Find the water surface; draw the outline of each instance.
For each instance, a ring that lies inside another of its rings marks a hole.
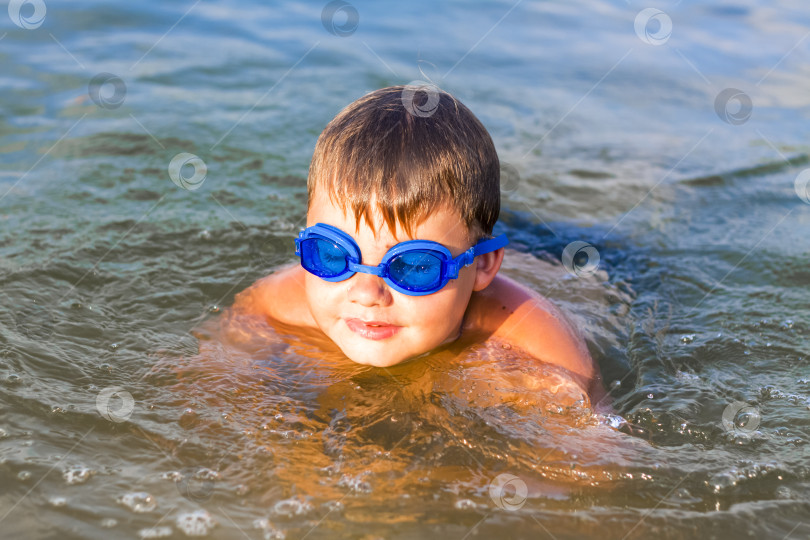
[[[0,487],[0,527],[11,538],[127,538],[204,533],[211,538],[647,538],[802,538],[810,532],[810,371],[808,367],[810,211],[794,181],[809,165],[810,14],[802,1],[662,2],[655,5],[673,24],[665,37],[660,16],[638,35],[633,23],[646,4],[631,2],[354,3],[344,9],[323,25],[324,3],[146,2],[47,2],[45,17],[37,27],[32,3],[21,7],[20,25],[0,12]],[[612,393],[615,418],[594,414],[565,386],[556,394],[533,389],[532,379],[561,377],[492,340],[466,351],[450,347],[423,360],[384,371],[353,365],[313,343],[257,325],[248,340],[221,330],[235,293],[294,259],[292,241],[305,220],[307,166],[318,134],[341,108],[371,89],[427,79],[458,96],[485,123],[510,174],[503,185],[501,231],[512,240],[501,271],[555,300],[583,329]],[[171,181],[168,164],[183,151],[200,157],[208,172],[198,189],[186,191]],[[601,255],[598,271],[577,276],[561,266],[562,250],[573,241],[590,242]],[[492,497],[493,482],[503,473],[520,480]],[[717,105],[717,97],[729,87],[737,98]]]

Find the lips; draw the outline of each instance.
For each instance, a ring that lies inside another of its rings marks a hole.
[[[346,324],[353,332],[367,339],[378,340],[386,339],[391,337],[400,331],[401,326],[392,325],[383,321],[365,321],[355,318],[345,320]]]

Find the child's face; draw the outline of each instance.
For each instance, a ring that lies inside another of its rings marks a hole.
[[[315,321],[322,331],[353,361],[379,367],[390,366],[431,350],[458,337],[464,315],[475,284],[477,258],[473,264],[460,270],[458,279],[450,280],[444,288],[432,294],[421,296],[409,296],[392,289],[380,277],[358,272],[348,279],[340,282],[328,282],[306,271],[305,276],[306,300]],[[363,265],[379,265],[387,250],[397,243],[413,239],[433,240],[447,247],[454,257],[469,249],[466,227],[457,212],[446,209],[433,212],[427,220],[414,229],[415,238],[408,237],[397,223],[396,238],[392,235],[378,211],[374,213],[374,222],[379,229],[376,235],[361,216],[359,233],[355,235],[356,221],[350,213],[345,213],[324,195],[316,194],[310,205],[306,226],[323,223],[337,227],[354,238],[361,252]],[[358,322],[351,319],[385,322],[398,327],[393,335],[378,340],[361,335],[365,327]]]

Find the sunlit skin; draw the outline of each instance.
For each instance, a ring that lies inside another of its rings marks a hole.
[[[517,282],[498,274],[504,255],[504,248],[479,256],[438,292],[423,296],[409,296],[392,289],[379,277],[358,272],[345,281],[328,282],[307,272],[298,264],[291,265],[261,279],[237,296],[233,310],[266,317],[268,321],[299,329],[317,342],[334,345],[353,362],[380,367],[388,367],[428,353],[443,345],[468,337],[496,338],[521,348],[539,360],[566,368],[593,400],[604,396],[594,364],[582,339],[551,302]],[[352,213],[345,212],[325,196],[316,193],[308,211],[307,226],[323,223],[337,227],[354,238],[361,251],[363,265],[377,265],[391,246],[410,239],[432,240],[446,246],[455,258],[471,246],[464,222],[456,211],[448,207],[440,208],[415,227],[413,237],[406,235],[399,223],[393,235],[378,212],[374,211],[374,228],[361,217],[358,225]],[[345,321],[351,318],[385,322],[402,327],[395,335],[381,340],[368,339],[353,331]]]

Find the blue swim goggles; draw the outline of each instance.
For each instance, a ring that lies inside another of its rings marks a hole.
[[[348,279],[358,272],[379,276],[393,289],[406,295],[419,296],[431,294],[443,288],[450,279],[456,279],[460,269],[473,263],[475,256],[494,251],[509,244],[506,235],[480,241],[454,259],[447,248],[436,242],[424,240],[411,240],[399,243],[388,250],[378,266],[363,265],[359,248],[351,236],[334,226],[319,223],[301,231],[295,242],[295,254],[301,257],[301,265],[307,271],[327,281],[336,282]]]

